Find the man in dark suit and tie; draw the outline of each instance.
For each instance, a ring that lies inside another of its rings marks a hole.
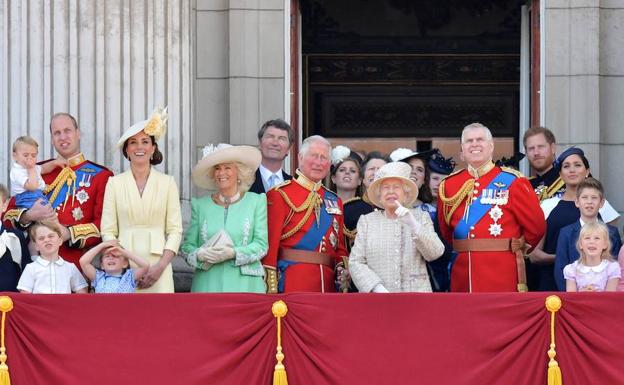
[[[271,189],[272,187],[292,178],[289,174],[285,173],[282,169],[283,162],[289,151],[294,140],[294,134],[292,129],[288,123],[280,119],[274,119],[264,123],[258,133],[259,147],[262,154],[262,161],[255,175],[256,178],[249,191],[257,193],[264,193]]]

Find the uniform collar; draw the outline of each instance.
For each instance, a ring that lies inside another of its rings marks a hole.
[[[495,166],[491,159],[487,161],[482,165],[477,168],[475,168],[469,165],[467,169],[470,175],[476,179],[479,178],[487,173],[492,170]]]
[[[53,263],[58,266],[62,266],[65,262],[59,255],[59,257],[56,261],[52,262],[49,261],[40,256],[39,255],[35,261],[44,267],[48,267],[51,263]]]
[[[86,161],[86,160],[83,154],[82,153],[78,153],[78,154],[68,159],[67,158],[68,165],[69,167],[73,167],[78,165]]]
[[[322,181],[316,182],[311,181],[311,180],[304,175],[301,171],[297,169],[296,172],[297,177],[296,175],[295,181],[303,187],[310,191],[318,191],[322,186]]]

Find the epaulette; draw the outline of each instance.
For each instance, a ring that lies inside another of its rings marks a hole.
[[[360,200],[362,200],[362,198],[358,196],[354,196],[356,197],[353,197],[345,201],[343,201],[343,205],[347,205],[346,204]]]
[[[104,170],[108,171],[112,173],[112,171],[107,167],[94,162],[90,160],[87,160],[86,164],[87,163],[91,164]]]
[[[271,190],[276,189],[280,189],[290,184],[291,182],[291,180],[285,180],[285,181],[272,187]]]
[[[501,168],[502,172],[503,171],[513,175],[519,178],[525,176],[521,172],[515,169],[509,167],[503,166]]]
[[[460,169],[453,172],[444,178],[445,179],[460,173],[466,169],[461,168],[463,169]]]

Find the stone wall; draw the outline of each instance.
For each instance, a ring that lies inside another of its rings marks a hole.
[[[622,103],[624,96],[624,2],[620,0],[544,0],[545,4],[545,13],[542,17],[545,29],[544,37],[545,41],[545,124],[556,134],[559,152],[571,145],[576,145],[584,149],[590,162],[593,175],[600,179],[605,186],[607,198],[618,211],[624,210],[624,197],[620,193],[624,187],[624,178],[620,177],[620,166],[624,152],[624,110]]]

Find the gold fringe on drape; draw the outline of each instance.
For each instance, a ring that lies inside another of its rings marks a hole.
[[[282,352],[281,339],[281,319],[287,314],[288,310],[287,305],[283,301],[279,300],[274,302],[272,306],[272,311],[273,315],[277,318],[277,351],[276,355],[277,363],[275,366],[273,378],[273,385],[288,385],[287,376],[286,372],[285,367],[282,362],[285,357]]]
[[[2,314],[0,332],[0,385],[9,385],[11,384],[9,372],[6,362],[7,359],[5,343],[5,325],[6,317],[7,313],[13,309],[13,303],[10,297],[6,296],[0,296],[0,310]]]
[[[550,347],[547,353],[550,359],[548,366],[548,385],[562,385],[562,373],[557,361],[555,359],[556,354],[555,347],[555,313],[562,307],[562,301],[557,295],[551,295],[546,298],[545,305],[547,310],[551,313],[550,328],[550,341],[551,339]]]

